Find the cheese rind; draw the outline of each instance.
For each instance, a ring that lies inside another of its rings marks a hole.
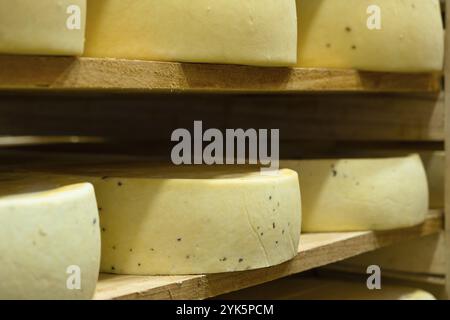
[[[2,179],[0,205],[0,299],[89,299],[93,296],[98,276],[100,260],[100,237],[99,220],[94,190],[91,184],[79,184],[56,188],[48,188],[45,181],[41,181],[39,186],[35,183],[21,183],[22,179]],[[9,195],[10,190],[27,193]]]
[[[258,169],[234,167],[213,168],[204,166],[186,167],[162,167],[131,162],[121,165],[84,166],[70,170],[64,167],[57,175],[55,170],[34,173],[49,181],[60,183],[88,181],[94,185],[100,211],[102,242],[102,252],[101,271],[108,273],[144,275],[171,275],[217,273],[262,268],[282,263],[297,255],[301,223],[301,200],[297,173],[291,170],[282,170],[279,175],[272,176],[262,175]]]
[[[379,0],[375,2],[370,0],[347,0],[343,1],[329,0],[297,0],[299,28],[298,66],[305,67],[351,68],[370,71],[415,72],[442,71],[444,58],[444,33],[439,0],[428,0],[424,1],[410,0]],[[370,30],[366,23],[374,13],[368,14],[368,8],[376,4],[381,10],[381,30]]]
[[[295,0],[186,0],[96,0],[88,2],[88,14],[86,56],[150,60],[257,65],[266,66],[277,66],[294,65],[297,60],[297,25]]]
[[[409,227],[417,225],[423,222],[428,211],[428,189],[427,180],[423,165],[418,155],[412,155],[407,157],[379,159],[310,160],[300,161],[281,161],[281,167],[290,168],[298,172],[302,194],[303,217],[302,232],[329,232],[375,230],[385,230]]]
[[[240,173],[231,176],[199,175],[198,178],[177,175],[167,178],[129,178],[118,176],[91,180],[95,186],[101,212],[103,246],[101,271],[112,273],[149,275],[198,274],[248,270],[276,265],[292,258],[297,255],[301,221],[301,209],[300,194],[297,173],[285,169],[278,177],[262,176],[258,173]]]
[[[81,55],[83,52],[84,44],[86,9],[86,0],[16,0],[12,1],[6,0],[0,1],[0,53],[5,54],[46,55]],[[68,20],[71,27],[68,29]],[[72,20],[73,16],[77,20]]]
[[[413,149],[406,150],[402,149],[384,149],[364,150],[360,150],[350,151],[346,150],[345,153],[348,156],[359,158],[363,157],[367,158],[382,157],[405,157],[413,153],[418,152],[422,160],[427,177],[429,192],[429,204],[431,209],[440,209],[444,208],[444,198],[445,176],[445,151],[429,151]]]

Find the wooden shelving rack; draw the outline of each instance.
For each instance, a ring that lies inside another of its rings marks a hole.
[[[399,143],[410,143],[413,149],[418,145],[427,149],[440,149],[445,142],[446,153],[450,154],[450,85],[447,80],[445,90],[441,92],[441,74],[405,74],[360,72],[353,70],[266,68],[234,66],[80,58],[0,56],[0,135],[33,136],[65,135],[102,136],[122,141],[157,141],[167,136],[166,128],[174,125],[191,124],[194,118],[203,117],[217,128],[236,127],[278,127],[285,133],[283,142],[290,156],[298,156],[297,143],[325,141],[338,149],[364,142],[371,144],[387,143],[392,147]],[[384,232],[357,232],[302,235],[298,256],[292,261],[268,269],[224,274],[183,276],[122,276],[101,274],[95,299],[205,299],[306,271],[397,243],[445,231],[448,249],[450,246],[450,158],[446,159],[446,211],[432,210],[424,224],[414,228]],[[447,293],[450,298],[450,249],[447,251]],[[450,50],[450,33],[446,33],[447,57]],[[450,80],[450,64],[446,64],[445,77]],[[450,1],[446,1],[447,12],[450,12]]]

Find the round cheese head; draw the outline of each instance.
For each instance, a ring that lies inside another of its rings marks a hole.
[[[228,170],[216,172],[204,168],[186,172],[182,169],[149,169],[144,168],[141,172],[135,171],[136,175],[113,172],[102,177],[88,178],[94,185],[101,210],[102,236],[103,241],[101,271],[112,273],[150,275],[201,274],[248,270],[276,265],[293,258],[298,252],[301,218],[300,194],[297,174],[290,170],[282,170],[278,176],[264,176],[259,172]]]
[[[123,164],[68,166],[64,168],[47,170],[41,169],[33,174],[53,183],[75,183],[86,180],[94,185],[100,214],[102,241],[101,271],[108,273],[142,275],[171,275],[216,273],[254,269],[272,266],[286,261],[297,255],[301,223],[301,199],[297,172],[290,170],[281,170],[278,175],[265,175],[258,168],[233,166],[211,166],[171,167],[135,162],[128,162]]]
[[[303,217],[302,232],[330,232],[376,230],[385,230],[410,227],[417,225],[423,222],[428,211],[428,189],[427,180],[423,165],[418,155],[412,155],[407,157],[371,159],[314,160],[296,161],[282,161],[280,166],[298,171],[302,195]]]
[[[45,181],[39,186],[39,181],[24,183],[23,179],[2,179],[0,190],[0,299],[91,299],[94,293],[99,271],[100,257],[100,236],[99,219],[93,186],[88,183],[48,188]],[[18,191],[12,195],[11,190]]]
[[[297,60],[297,21],[295,0],[164,0],[97,0],[88,2],[87,38],[85,55],[91,57],[101,57],[169,61],[257,65],[266,66],[277,66],[294,65]]]
[[[444,33],[439,0],[344,0],[297,0],[299,37],[298,56],[298,65],[302,67],[347,68],[371,71],[414,72],[420,72],[441,71],[443,66],[444,42]]]

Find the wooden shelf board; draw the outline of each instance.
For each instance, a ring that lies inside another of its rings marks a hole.
[[[403,94],[260,94],[256,95],[238,94],[134,94],[130,95],[104,94],[52,94],[30,93],[25,94],[19,93],[0,95],[0,135],[27,136],[31,135],[54,136],[103,136],[119,140],[152,141],[152,149],[146,148],[154,154],[159,147],[164,156],[174,146],[168,138],[176,128],[192,128],[195,120],[202,120],[204,128],[276,128],[280,130],[280,149],[283,157],[304,157],[305,145],[298,144],[300,140],[314,142],[312,147],[316,148],[318,142],[336,143],[350,141],[360,141],[359,149],[367,148],[367,142],[443,142],[445,136],[444,115],[444,94],[433,95]],[[332,149],[342,150],[342,145],[336,146]]]
[[[353,232],[337,233],[303,234],[301,238],[298,255],[292,260],[280,265],[263,269],[241,272],[205,275],[181,276],[136,276],[101,274],[96,293],[94,298],[102,300],[117,299],[203,299],[213,297],[288,276],[349,258],[356,255],[400,242],[440,232],[443,228],[443,214],[441,210],[432,210],[428,216],[426,222],[419,226],[406,229],[381,232]]]
[[[424,283],[442,286],[445,286],[445,275],[440,275],[428,273],[419,273],[391,270],[383,268],[382,271],[382,277],[386,279],[400,280],[409,281],[420,283]],[[361,266],[361,268],[344,265],[336,264],[332,264],[334,265],[327,266],[318,270],[317,274],[320,276],[326,276],[339,277],[344,279],[361,278],[360,276],[367,277],[366,272]]]
[[[441,74],[412,74],[361,72],[354,70],[307,68],[268,68],[245,66],[179,63],[110,59],[62,57],[7,56],[0,56],[0,91],[17,90],[65,90],[163,92],[216,92],[225,93],[240,92],[273,93],[287,92],[438,92],[441,87]]]

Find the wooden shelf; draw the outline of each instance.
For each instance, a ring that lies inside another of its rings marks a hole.
[[[160,92],[218,92],[222,93],[243,92],[279,93],[301,92],[438,92],[441,87],[441,74],[410,74],[359,72],[355,70],[295,68],[267,68],[243,66],[179,63],[108,59],[61,57],[0,56],[0,91],[13,90],[66,90]]]
[[[0,95],[0,135],[11,135],[28,136],[32,135],[53,136],[59,135],[72,136],[101,136],[124,140],[151,140],[153,148],[140,148],[141,152],[154,152],[156,142],[160,142],[164,155],[172,148],[169,137],[176,128],[192,128],[195,120],[202,120],[205,128],[276,128],[280,130],[281,140],[280,151],[283,157],[289,157],[291,152],[298,153],[306,149],[298,140],[314,141],[314,145],[321,141],[359,141],[361,150],[370,142],[406,142],[443,141],[445,137],[444,114],[444,95],[390,94],[284,94],[237,95],[233,94],[189,95],[172,94],[163,95],[153,94],[150,98],[148,94],[127,95],[103,94],[84,95],[76,94],[25,94],[21,93]],[[291,142],[290,146],[286,146],[286,141]],[[342,150],[340,145],[336,150]]]
[[[391,270],[382,268],[382,277],[386,279],[401,280],[414,282],[431,284],[441,286],[445,286],[445,276],[429,273],[417,273],[402,271]],[[323,267],[317,271],[317,275],[322,276],[335,277],[339,277],[342,279],[349,279],[361,277],[366,275],[366,269],[361,266],[360,268],[356,267],[349,266],[337,264],[332,264],[332,265]]]
[[[263,283],[343,260],[356,255],[400,242],[440,232],[443,228],[443,213],[439,210],[431,210],[425,223],[419,226],[406,229],[381,232],[352,232],[340,233],[306,234],[302,235],[298,255],[292,260],[281,265],[263,269],[241,272],[206,275],[182,276],[134,276],[101,274],[96,293],[95,299],[180,299],[205,299]]]

